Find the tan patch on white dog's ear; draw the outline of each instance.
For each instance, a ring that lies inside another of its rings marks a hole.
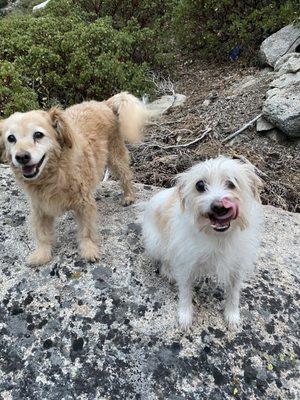
[[[255,169],[255,167],[251,164],[245,164],[246,170],[247,168],[247,173],[250,183],[250,187],[252,192],[255,199],[260,202],[261,201],[260,196],[261,191],[263,187],[263,182],[260,177],[256,174]]]
[[[178,184],[177,186],[177,190],[180,202],[181,210],[184,211],[185,209],[185,198],[184,198],[182,185]]]
[[[179,174],[175,177],[177,192],[180,202],[181,210],[184,211],[185,209],[185,204],[186,202],[184,194],[184,178],[186,173],[182,173],[180,174]]]
[[[177,195],[176,191],[174,191],[166,202],[163,207],[157,210],[156,209],[155,216],[156,222],[160,230],[167,240],[169,239],[170,214],[171,211],[175,204],[177,199]]]
[[[53,128],[57,131],[58,141],[64,146],[71,148],[73,147],[74,141],[73,135],[71,129],[66,121],[65,117],[64,116],[64,111],[63,111],[58,107],[54,107],[50,109],[48,113],[50,117]]]
[[[256,174],[256,169],[254,165],[245,157],[241,155],[233,155],[232,158],[240,162],[245,169],[250,183],[250,187],[254,197],[257,201],[261,201],[260,198],[260,193],[263,187],[263,182],[260,177]]]

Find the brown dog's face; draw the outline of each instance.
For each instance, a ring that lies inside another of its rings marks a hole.
[[[8,158],[14,170],[19,173],[25,180],[29,181],[38,179],[41,175],[49,160],[59,153],[64,141],[62,139],[62,127],[59,120],[62,116],[62,112],[54,108],[48,112],[42,111],[32,111],[25,113],[15,113],[5,120],[1,122],[2,139],[4,142]]]

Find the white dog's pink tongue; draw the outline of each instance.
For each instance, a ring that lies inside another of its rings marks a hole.
[[[226,197],[222,199],[221,202],[223,206],[224,207],[229,210],[232,210],[232,219],[236,219],[238,215],[238,208],[237,204],[232,201]]]

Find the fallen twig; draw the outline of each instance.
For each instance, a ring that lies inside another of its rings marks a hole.
[[[157,147],[164,150],[176,148],[183,148],[188,147],[192,145],[197,143],[206,137],[207,135],[211,130],[211,128],[209,128],[205,131],[204,131],[202,135],[194,140],[190,142],[182,144],[166,146],[161,146],[160,144],[154,143],[153,144],[143,143],[143,145],[145,145],[148,147]]]
[[[221,141],[222,143],[230,141],[230,140],[238,135],[244,131],[260,118],[263,115],[261,114],[260,114],[254,118],[249,122],[241,128],[235,132],[225,138]]]

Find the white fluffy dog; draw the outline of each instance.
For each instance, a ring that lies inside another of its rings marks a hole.
[[[229,326],[236,328],[240,322],[239,301],[241,285],[246,276],[253,271],[259,248],[260,229],[262,222],[262,208],[260,202],[259,193],[262,183],[251,164],[237,159],[232,159],[221,156],[195,165],[186,172],[179,175],[175,187],[161,191],[152,198],[146,207],[143,224],[143,231],[147,253],[155,260],[161,262],[161,273],[178,284],[179,292],[178,318],[181,326],[187,328],[192,322],[193,309],[192,302],[192,295],[193,283],[200,275],[213,275],[217,277],[219,283],[224,285],[226,294],[224,316]]]

